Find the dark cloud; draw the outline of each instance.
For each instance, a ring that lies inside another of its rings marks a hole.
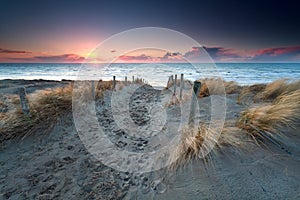
[[[165,61],[169,62],[167,61],[173,62],[177,61],[179,62],[183,61],[183,55],[181,53],[177,52],[168,52],[162,57],[157,58],[161,61]]]
[[[0,53],[16,54],[32,53],[31,52],[25,51],[16,50],[12,50],[0,48]]]
[[[236,60],[244,60],[247,58],[238,54],[235,50],[222,47],[208,47],[205,46],[201,47],[192,47],[192,49],[184,54],[184,57],[191,60],[196,59],[202,57],[206,57],[205,54],[206,51],[210,57],[215,61],[219,61]]]
[[[62,54],[64,55],[46,56],[36,56],[28,58],[8,58],[11,60],[26,62],[47,62],[52,63],[50,62],[57,63],[64,63],[71,62],[69,63],[76,62],[81,62],[85,60],[85,57],[80,56],[76,54]]]
[[[173,52],[175,53],[169,52],[168,52],[162,57],[165,58],[174,57],[180,55],[182,55],[178,52]]]
[[[75,54],[62,54],[64,55],[50,56],[36,56],[33,58],[40,60],[45,60],[50,62],[54,61],[52,62],[81,62],[86,58]]]

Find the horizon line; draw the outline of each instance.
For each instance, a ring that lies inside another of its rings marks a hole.
[[[274,62],[270,61],[250,62],[241,62],[234,61],[230,62],[187,62],[124,62],[106,63],[102,62],[92,63],[93,62],[88,63],[80,62],[0,62],[0,64],[194,64],[192,63],[199,64],[269,64],[289,64],[291,63],[300,64],[300,61],[278,61]]]

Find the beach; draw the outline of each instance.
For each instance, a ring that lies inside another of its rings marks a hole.
[[[252,106],[245,103],[237,103],[239,96],[232,91],[226,97],[227,112],[224,130],[219,139],[218,144],[206,159],[193,158],[187,161],[184,166],[177,166],[171,170],[167,167],[154,171],[142,173],[123,172],[109,167],[97,160],[87,149],[77,132],[73,119],[72,113],[65,113],[53,126],[49,132],[37,131],[25,137],[1,140],[0,165],[0,194],[3,199],[149,199],[249,199],[255,198],[260,199],[299,199],[299,194],[300,171],[298,167],[300,163],[299,139],[298,130],[286,126],[283,133],[286,137],[284,142],[272,142],[272,140],[254,140],[249,133],[237,126],[237,121],[241,116],[241,112]],[[101,124],[112,141],[122,149],[138,152],[153,148],[147,138],[136,140],[126,137],[126,133],[117,128],[112,115],[108,113],[110,104],[109,99],[111,94],[110,90],[106,90],[101,98],[97,99],[96,108]],[[1,88],[5,88],[3,96],[7,97],[16,93],[15,87],[27,87],[30,102],[30,96],[47,88],[54,89],[64,87],[73,81],[46,81],[0,80]],[[204,121],[210,118],[209,113],[212,95],[205,96],[198,99],[204,115],[200,116],[200,121]],[[147,87],[135,94],[140,101],[158,101],[152,98],[156,90]],[[138,101],[132,103],[137,105],[135,122],[142,124],[148,121],[146,110],[138,109],[140,105]],[[167,108],[172,118],[176,118],[176,105]],[[146,90],[148,95],[142,95]],[[14,109],[8,104],[7,108]]]

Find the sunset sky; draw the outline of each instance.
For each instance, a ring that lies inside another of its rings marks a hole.
[[[82,62],[97,45],[114,34],[130,29],[141,27],[162,27],[172,29],[184,33],[199,42],[216,62],[300,62],[300,13],[297,1],[291,1],[287,0],[280,3],[273,1],[256,0],[250,1],[215,0],[205,1],[181,1],[177,0],[167,1],[117,1],[113,0],[101,1],[85,1],[73,0],[69,1],[37,0],[0,0],[0,62]],[[117,57],[120,62],[146,62],[150,61],[163,62],[174,61],[178,58],[196,55],[199,47],[192,47],[188,49],[181,49],[177,52],[163,52],[159,54],[148,51],[143,52],[139,51]],[[118,51],[118,47],[109,50],[113,56]]]

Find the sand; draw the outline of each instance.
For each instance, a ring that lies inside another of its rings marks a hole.
[[[49,134],[36,133],[21,140],[10,140],[3,143],[0,152],[0,199],[300,199],[300,152],[299,148],[300,140],[298,132],[292,129],[284,130],[288,136],[284,144],[277,146],[271,143],[264,146],[259,146],[246,134],[233,125],[242,110],[246,109],[245,105],[236,104],[237,95],[227,95],[226,101],[227,105],[226,126],[232,126],[232,131],[238,131],[241,145],[237,147],[227,146],[215,147],[207,162],[200,160],[192,160],[186,167],[171,171],[164,168],[157,171],[145,173],[133,173],[121,172],[106,166],[93,157],[86,149],[77,132],[71,114],[60,120]],[[106,132],[114,143],[125,149],[132,151],[142,151],[153,148],[147,138],[136,140],[125,138],[125,134],[117,128],[110,111],[109,91],[102,100],[96,102],[97,115],[102,120],[98,121],[106,128]],[[14,89],[8,90],[9,86],[24,86],[31,85],[28,93],[49,87],[56,87],[66,84],[60,82],[34,81],[13,81],[6,81],[0,83],[1,88],[6,88],[5,95],[14,94]],[[138,97],[132,107],[132,119],[141,124],[148,122],[148,114],[139,99],[154,101],[160,100],[142,95],[142,91],[137,93]],[[209,107],[210,97],[206,97],[199,100],[203,114],[200,120],[209,120]],[[171,115],[176,119],[177,110],[176,106],[168,108]],[[34,84],[39,84],[36,88]]]

